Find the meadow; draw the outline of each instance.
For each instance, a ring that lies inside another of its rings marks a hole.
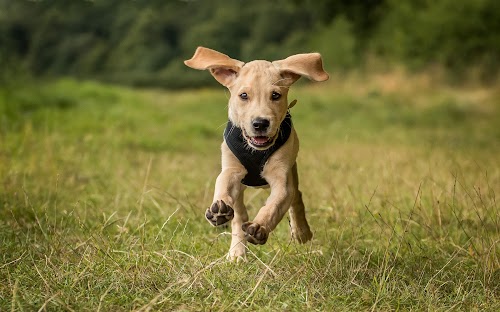
[[[248,262],[235,264],[225,260],[230,240],[228,228],[213,228],[204,219],[204,211],[211,203],[215,179],[219,172],[222,134],[226,120],[227,94],[223,88],[171,91],[156,89],[135,89],[69,79],[40,82],[15,83],[0,88],[0,311],[66,310],[83,311],[161,310],[166,311],[354,311],[365,310],[498,311],[500,307],[500,209],[497,196],[500,192],[500,86],[452,86],[433,80],[430,75],[410,76],[397,72],[392,74],[336,76],[323,85],[300,84],[292,90],[288,100],[299,100],[291,113],[302,144],[298,160],[301,187],[314,240],[302,246],[291,241],[286,217],[271,235],[266,246],[248,246]],[[266,190],[247,190],[245,201],[252,218],[268,196]]]

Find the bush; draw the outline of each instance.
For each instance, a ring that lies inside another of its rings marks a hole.
[[[314,51],[320,51],[325,60],[326,69],[337,71],[340,69],[351,69],[357,65],[359,61],[359,55],[357,47],[357,40],[352,31],[352,25],[345,17],[341,16],[334,20],[331,24],[317,31],[310,41],[310,45]]]
[[[406,63],[413,68],[419,68],[431,64],[441,64],[454,71],[460,71],[471,66],[479,66],[488,71],[497,72],[499,64],[498,59],[500,52],[500,39],[498,35],[500,28],[500,2],[493,0],[463,1],[445,0],[436,2],[432,1],[402,1],[388,0],[386,10],[372,42],[372,46],[376,52],[384,58]]]
[[[179,87],[206,84],[209,79],[188,77],[182,69],[182,60],[190,57],[197,46],[204,45],[245,61],[256,59],[277,60],[292,54],[315,50],[324,54],[326,66],[336,71],[354,69],[362,65],[365,56],[374,55],[386,63],[402,63],[411,68],[422,68],[431,64],[441,64],[460,77],[471,67],[490,75],[498,73],[500,49],[500,0],[444,0],[436,2],[416,0],[336,0],[300,1],[276,0],[271,2],[263,0],[247,1],[220,0],[206,1],[123,1],[119,0],[97,1],[8,1],[0,0],[0,51],[2,71],[6,71],[4,63],[16,62],[36,76],[71,76],[102,79],[125,84]]]

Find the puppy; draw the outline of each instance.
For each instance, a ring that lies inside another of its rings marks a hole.
[[[271,62],[262,60],[257,60],[245,63],[208,48],[198,47],[193,57],[185,62],[187,66],[200,70],[209,70],[213,77],[230,91],[228,114],[229,119],[224,134],[224,140],[221,147],[222,155],[222,169],[216,181],[213,203],[206,211],[205,217],[214,227],[231,221],[232,239],[228,259],[237,261],[245,258],[247,241],[253,244],[265,244],[271,231],[275,229],[287,211],[289,211],[291,232],[292,237],[300,243],[306,242],[313,237],[306,219],[304,206],[299,188],[296,159],[299,148],[299,143],[289,110],[295,101],[289,105],[287,98],[289,87],[303,75],[313,81],[326,81],[330,76],[323,70],[321,55],[317,53],[299,54],[291,56],[285,59]],[[244,204],[243,194],[246,186],[255,187],[270,187],[271,191],[266,202],[251,222]]]

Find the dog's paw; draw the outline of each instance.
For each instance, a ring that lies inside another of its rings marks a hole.
[[[214,202],[210,208],[208,208],[205,214],[206,219],[214,226],[218,226],[224,224],[233,219],[234,215],[234,210],[222,200],[218,200]]]
[[[244,249],[242,250],[231,250],[228,254],[226,258],[228,261],[233,262],[239,263],[242,262],[247,262],[246,254]]]
[[[291,233],[292,239],[293,239],[299,243],[303,244],[307,242],[312,239],[313,235],[309,228],[307,226],[307,228],[302,230],[300,229],[296,229],[291,231]]]
[[[242,224],[242,229],[245,233],[245,237],[247,241],[253,244],[265,244],[268,238],[269,232],[266,227],[262,226],[257,223],[250,222],[246,222]]]

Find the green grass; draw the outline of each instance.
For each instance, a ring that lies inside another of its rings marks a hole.
[[[494,87],[454,88],[396,76],[393,80],[383,77],[335,79],[324,86],[297,86],[289,97],[299,99],[292,112],[300,137],[299,172],[309,220],[316,238],[305,246],[290,242],[287,219],[282,221],[265,246],[249,246],[248,263],[236,264],[225,261],[230,239],[227,229],[212,228],[204,219],[204,210],[211,202],[214,182],[219,170],[219,147],[225,122],[227,97],[223,89],[183,91],[135,90],[81,81],[65,80],[0,89],[0,311],[65,310],[178,310],[250,311],[427,310],[466,310],[497,311],[500,307],[500,211],[497,197],[500,192],[500,90]],[[268,195],[266,190],[248,190],[246,200],[252,217]]]

